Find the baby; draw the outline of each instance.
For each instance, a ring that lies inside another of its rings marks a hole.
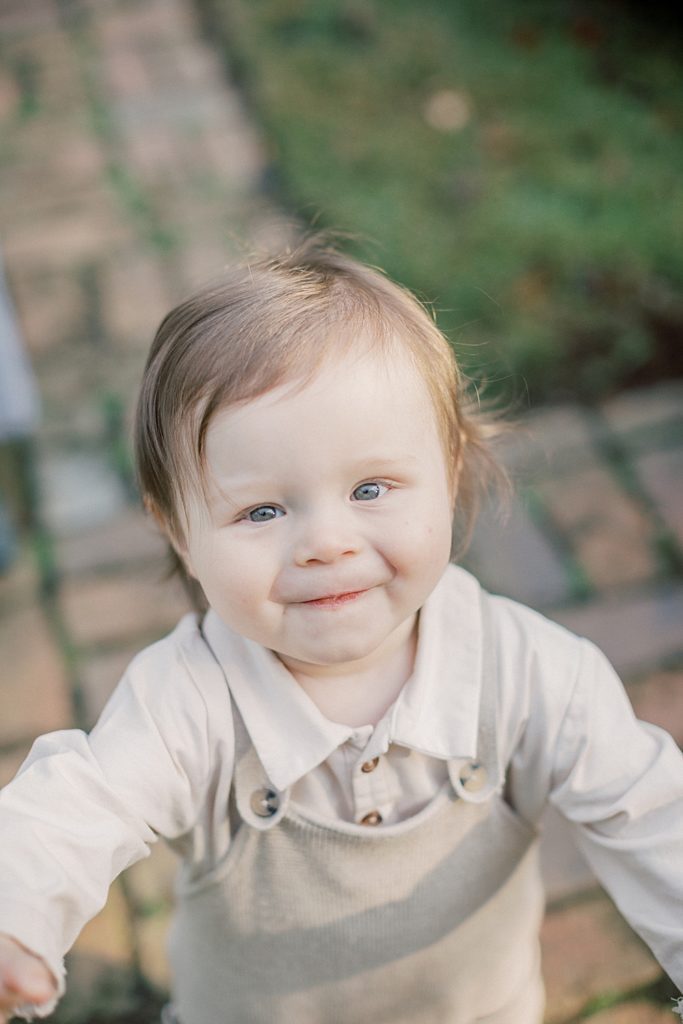
[[[182,858],[169,945],[174,991],[164,1019],[185,1024],[366,1024],[541,1024],[544,1004],[538,936],[544,903],[537,862],[538,820],[549,802],[566,818],[593,870],[674,981],[683,985],[683,758],[668,733],[635,720],[621,683],[596,647],[511,600],[487,595],[470,574],[450,563],[454,518],[463,534],[491,465],[486,422],[468,408],[451,348],[418,301],[377,272],[313,241],[288,254],[227,272],[222,283],[186,301],[164,318],[147,361],[137,413],[136,444],[141,492],[188,576],[200,586],[208,610],[185,616],[173,633],[136,656],[90,735],[71,729],[39,738],[16,778],[0,793],[0,1013],[47,1014],[64,988],[62,958],[86,921],[103,906],[112,880],[163,836]]]

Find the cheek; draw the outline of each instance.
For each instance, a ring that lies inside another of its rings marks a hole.
[[[445,517],[425,524],[421,541],[420,550],[421,556],[433,562],[442,562],[445,566],[450,556],[452,537],[451,521],[449,517]]]
[[[387,557],[400,569],[413,572],[417,569],[424,568],[426,572],[432,570],[435,565],[445,567],[450,557],[451,545],[451,522],[449,516],[443,515],[429,518],[424,516],[412,517],[403,521],[397,531],[390,537],[385,538],[384,549]]]
[[[257,596],[261,597],[271,588],[274,560],[267,546],[250,544],[219,533],[201,542],[192,553],[193,568],[210,601],[240,608],[247,608]]]

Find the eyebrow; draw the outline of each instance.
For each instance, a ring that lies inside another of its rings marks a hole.
[[[231,493],[221,488],[214,487],[208,496],[208,505],[210,510],[215,510],[219,508],[228,507],[238,510],[242,507],[242,502],[234,497],[234,490],[239,494],[240,487],[235,487]],[[246,484],[243,489],[249,488],[256,485]]]
[[[421,462],[418,457],[407,454],[401,457],[386,456],[379,453],[365,456],[353,464],[360,468],[366,466],[402,466],[415,464]]]
[[[212,510],[225,505],[240,509],[243,503],[242,499],[233,496],[244,491],[266,492],[273,486],[271,481],[261,477],[250,477],[245,475],[230,482],[231,490],[227,491],[215,484],[213,492],[210,496],[209,506]],[[412,466],[419,464],[421,460],[416,456],[407,454],[401,457],[389,456],[380,452],[366,455],[352,463],[352,468],[361,476],[370,469]]]

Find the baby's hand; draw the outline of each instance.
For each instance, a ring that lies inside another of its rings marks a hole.
[[[17,1007],[27,1003],[39,1005],[48,1001],[56,994],[57,987],[52,974],[42,960],[7,935],[0,934],[0,1024],[6,1024]]]

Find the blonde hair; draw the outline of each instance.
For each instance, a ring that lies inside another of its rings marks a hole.
[[[183,301],[164,318],[154,339],[143,376],[135,420],[135,448],[139,487],[144,500],[176,544],[183,542],[183,510],[190,487],[202,482],[206,431],[214,413],[235,403],[248,401],[284,383],[309,381],[326,360],[355,352],[360,345],[376,345],[389,354],[397,345],[406,351],[429,390],[454,490],[457,484],[456,517],[463,546],[469,536],[482,495],[493,477],[505,477],[491,451],[490,442],[498,428],[471,400],[451,347],[425,307],[408,291],[388,279],[382,272],[345,255],[316,236],[285,252],[228,268],[221,281]]]

